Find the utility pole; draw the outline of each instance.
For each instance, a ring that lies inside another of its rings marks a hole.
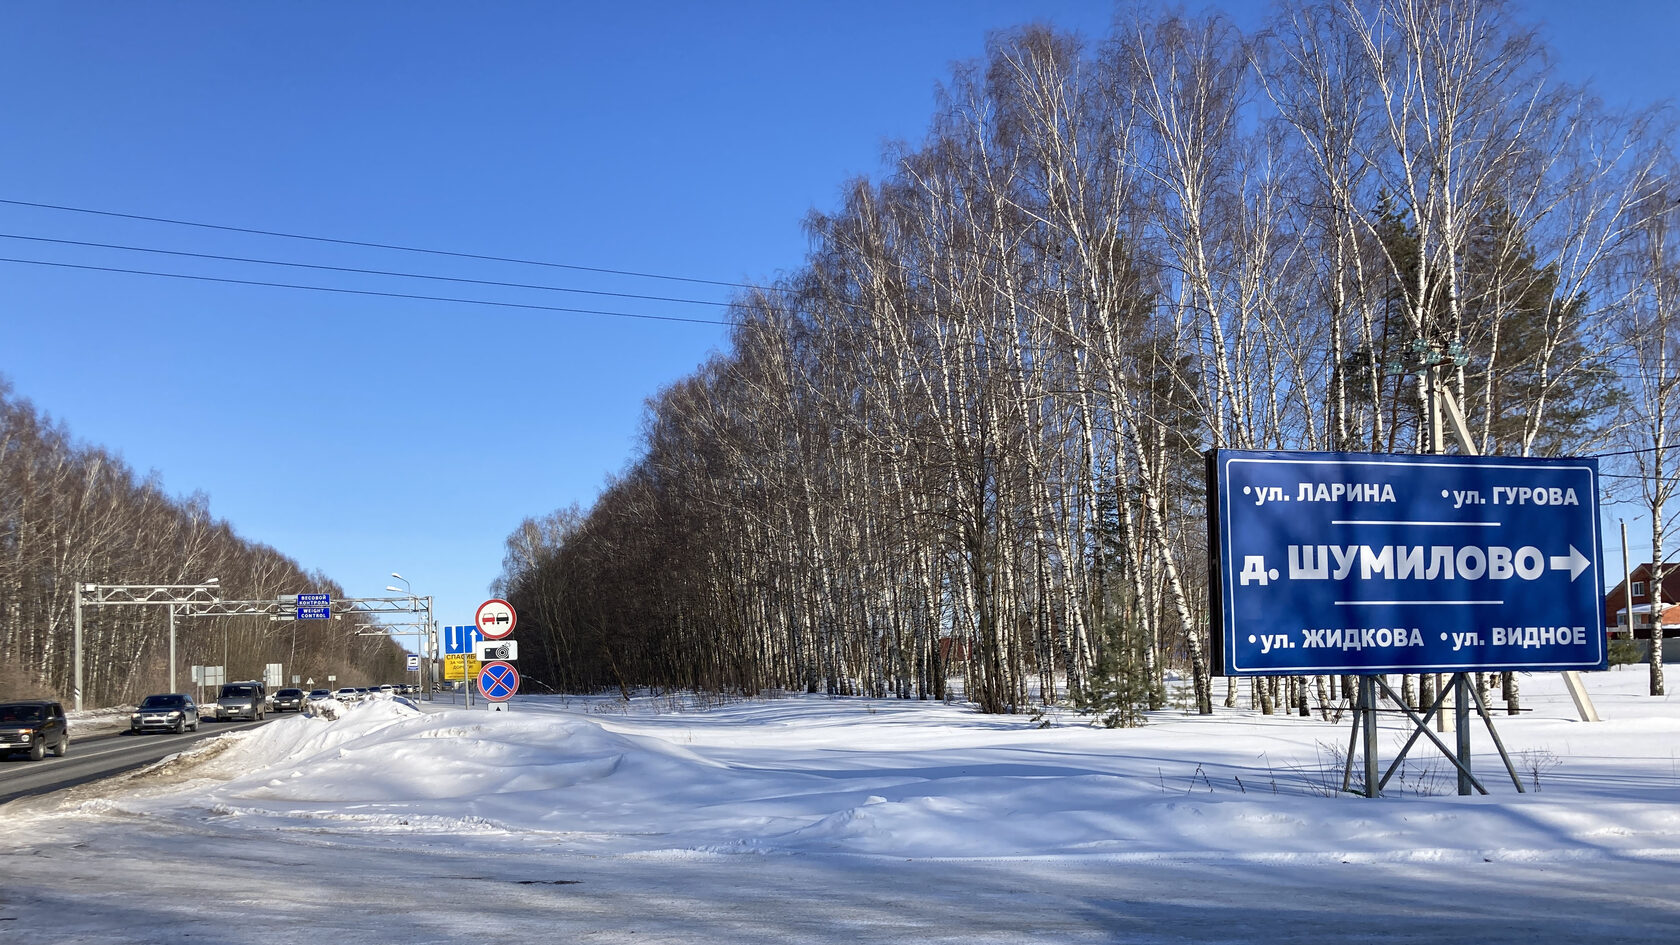
[[[1624,599],[1628,625],[1628,638],[1630,642],[1635,639],[1634,626],[1634,611],[1631,575],[1631,562],[1629,558],[1629,551],[1626,521],[1619,519],[1622,551],[1624,562]],[[1658,610],[1654,603],[1653,614]],[[1653,641],[1657,639],[1654,632]]]

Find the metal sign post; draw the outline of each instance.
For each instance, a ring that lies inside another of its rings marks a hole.
[[[518,672],[510,663],[499,661],[485,663],[478,676],[479,691],[488,702],[505,702],[518,692],[520,679]]]
[[[1215,478],[1211,526],[1216,554],[1215,632],[1227,675],[1415,673],[1510,670],[1603,669],[1608,665],[1600,589],[1597,462],[1593,460],[1218,450],[1209,456]]]
[[[472,703],[473,682],[482,667],[475,656],[476,646],[483,640],[478,627],[474,625],[443,626],[444,671],[446,679],[460,681],[465,694],[463,703],[470,708]]]
[[[479,633],[484,639],[491,640],[501,639],[512,633],[517,623],[517,616],[513,608],[506,600],[492,599],[481,604],[475,615],[475,624]]]
[[[1364,734],[1367,796],[1377,796],[1388,777],[1375,778],[1377,690],[1399,703],[1381,676],[1387,673],[1450,673],[1424,717],[1400,705],[1419,727],[1436,718],[1450,695],[1459,733],[1457,753],[1431,731],[1425,733],[1459,769],[1461,791],[1484,790],[1469,769],[1467,672],[1605,669],[1608,661],[1599,565],[1598,472],[1596,460],[1219,450],[1208,453],[1215,642],[1225,675],[1354,675],[1362,677],[1344,785],[1350,783],[1354,743]],[[1497,745],[1498,737],[1477,695],[1476,701]]]
[[[512,633],[517,624],[517,614],[510,603],[502,599],[490,599],[481,604],[475,614],[475,625],[479,636],[485,640],[496,641],[504,639]],[[505,702],[518,687],[518,675],[511,665],[505,662],[485,663],[475,678],[478,682],[480,693],[490,702]],[[498,697],[486,690],[486,684],[491,683],[497,692],[507,681],[511,673],[511,689]],[[471,704],[472,683],[469,679],[467,686],[469,708]],[[491,673],[491,667],[497,668]]]

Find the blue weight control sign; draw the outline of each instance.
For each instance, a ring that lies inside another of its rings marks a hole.
[[[296,619],[316,619],[320,620],[331,619],[330,594],[296,594],[296,604],[295,615]]]
[[[1217,450],[1209,453],[1209,522],[1215,641],[1226,675],[1361,674],[1408,672],[1599,670],[1607,667],[1596,459],[1571,459]]]

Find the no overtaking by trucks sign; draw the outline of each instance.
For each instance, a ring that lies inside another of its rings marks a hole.
[[[1210,540],[1215,581],[1215,632],[1226,675],[1605,669],[1608,661],[1603,619],[1597,460],[1218,450],[1209,455]]]
[[[512,633],[517,623],[517,616],[513,608],[507,601],[500,599],[492,599],[480,604],[475,617],[475,623],[483,639],[492,640],[502,639]]]

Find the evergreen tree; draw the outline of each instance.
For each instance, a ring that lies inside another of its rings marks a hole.
[[[1140,629],[1115,615],[1107,615],[1100,626],[1101,643],[1096,664],[1085,686],[1075,697],[1075,707],[1083,714],[1095,716],[1097,721],[1107,728],[1140,727],[1146,723],[1146,712],[1150,705],[1154,686],[1142,656],[1147,643]]]
[[[1614,410],[1620,397],[1613,372],[1592,356],[1581,330],[1586,301],[1582,296],[1560,297],[1556,264],[1539,265],[1535,250],[1519,231],[1512,214],[1495,207],[1476,230],[1467,255],[1465,317],[1461,332],[1469,364],[1464,376],[1465,412],[1483,418],[1481,452],[1492,455],[1558,455],[1578,444],[1580,431],[1593,428],[1592,420]]]

